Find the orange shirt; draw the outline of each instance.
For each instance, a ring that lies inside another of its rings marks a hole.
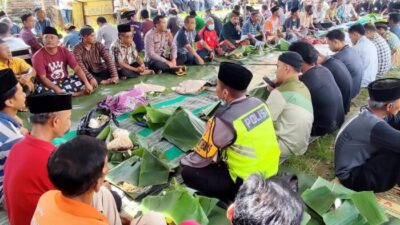
[[[270,33],[272,34],[276,34],[279,29],[280,26],[279,19],[280,18],[272,16],[268,18],[265,23],[264,26],[265,31]]]
[[[42,195],[40,199],[32,220],[31,225],[98,225],[108,225],[109,223],[106,217],[98,211],[93,207],[87,204],[66,197],[62,195],[61,191],[52,190],[54,191],[49,191]]]

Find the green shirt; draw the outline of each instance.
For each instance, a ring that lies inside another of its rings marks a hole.
[[[297,78],[295,77],[289,79],[271,92],[266,102],[271,113],[281,152],[281,158],[286,158],[292,154],[297,155],[304,154],[307,149],[313,122],[313,109],[310,92],[306,86]]]

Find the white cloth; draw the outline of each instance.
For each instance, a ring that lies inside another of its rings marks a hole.
[[[370,83],[376,79],[376,77],[378,70],[378,53],[375,45],[367,37],[363,36],[362,36],[354,46],[354,48],[360,55],[362,60],[363,66],[363,76],[361,84],[361,87],[367,87],[369,83]]]
[[[142,89],[145,93],[152,92],[156,92],[160,93],[164,92],[166,88],[163,86],[151,84],[143,83],[142,83],[135,85],[134,88],[138,88]]]
[[[181,82],[178,87],[172,87],[172,90],[178,93],[179,94],[197,94],[203,90],[204,88],[204,86],[207,82],[203,80],[187,80],[182,82]]]
[[[99,191],[93,195],[93,201],[92,206],[94,207],[105,216],[108,220],[110,225],[122,225],[122,224],[113,195],[111,194],[110,190],[103,186],[102,186]]]
[[[59,0],[59,9],[62,10],[72,10],[72,7],[68,4],[72,2],[72,0]]]

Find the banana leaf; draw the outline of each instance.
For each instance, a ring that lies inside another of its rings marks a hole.
[[[378,225],[388,221],[389,220],[384,211],[380,206],[376,200],[375,195],[371,192],[357,192],[350,195],[350,199],[351,199],[353,203],[360,213],[362,215],[365,217],[370,225]]]
[[[155,185],[164,184],[168,182],[169,174],[171,170],[167,164],[163,162],[155,156],[149,151],[148,150],[144,150],[143,155],[141,162],[138,182],[138,186],[143,187],[151,185]]]
[[[212,213],[216,207],[217,200],[210,198],[201,196],[195,196],[189,192],[186,188],[182,187],[176,185],[176,186],[156,196],[148,196],[142,200],[141,204],[141,208],[144,213],[148,211],[155,211],[161,213],[166,217],[171,219],[175,224],[179,224],[186,220],[194,220],[203,225],[208,225],[209,223],[208,215]]]
[[[266,101],[268,98],[270,94],[268,90],[267,89],[266,85],[263,85],[263,84],[249,91],[249,95],[253,97],[259,98],[261,100]]]
[[[168,110],[164,109],[152,108],[154,107],[148,106],[140,106],[132,112],[131,117],[137,122],[142,123],[146,123],[149,128],[153,130],[157,130],[157,129],[161,128],[172,114],[172,112]],[[148,119],[144,119],[145,116]]]
[[[345,199],[348,198],[347,196],[355,192],[351,190],[346,188],[340,184],[330,182],[320,177],[319,176],[313,185],[312,184],[311,190],[314,190],[320,187],[322,187],[324,186],[331,190],[334,193],[339,196],[340,196],[341,199]]]
[[[282,38],[280,38],[278,42],[280,52],[281,51],[288,51],[290,45],[291,44]]]
[[[205,129],[205,122],[200,119],[194,115],[190,111],[186,110],[181,107],[178,107],[173,114],[168,120],[165,125],[162,132],[162,136],[170,142],[179,148],[183,151],[186,152],[194,148],[201,137]]]
[[[309,207],[313,210],[319,215],[322,216],[332,207],[334,202],[337,197],[334,193],[333,193],[326,187],[321,187],[314,190],[309,189],[304,192],[301,196],[303,200],[307,205]]]
[[[217,206],[210,212],[210,213],[208,216],[209,221],[209,225],[231,225],[231,222],[227,219],[226,214],[226,210],[223,209]]]
[[[221,102],[219,101],[212,103],[211,105],[205,108],[200,112],[199,117],[200,118],[205,121],[209,121],[207,120],[209,119],[213,116],[215,112],[218,108],[219,107]]]
[[[367,221],[349,201],[345,201],[339,208],[330,212],[325,214],[323,217],[323,219],[326,225],[368,225]]]

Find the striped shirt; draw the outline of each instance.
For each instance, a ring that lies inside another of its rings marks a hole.
[[[112,77],[118,77],[117,70],[114,62],[109,52],[103,44],[99,42],[95,42],[89,50],[87,50],[82,42],[74,47],[73,53],[79,65],[84,72],[88,80],[91,80],[93,77],[92,73],[98,73],[108,69]]]
[[[0,200],[2,203],[3,199],[3,191],[4,165],[11,149],[13,145],[20,141],[23,137],[19,129],[20,128],[20,124],[15,121],[15,119],[4,113],[0,112]]]

